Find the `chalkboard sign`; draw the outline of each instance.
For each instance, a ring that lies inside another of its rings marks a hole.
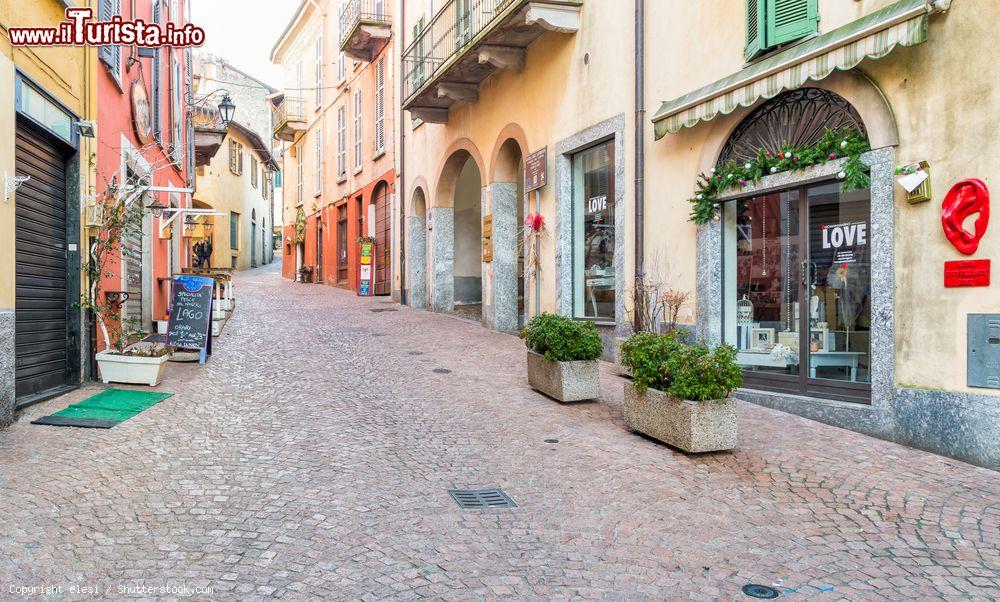
[[[173,280],[171,307],[166,337],[167,345],[188,349],[206,349],[210,333],[212,313],[211,309],[214,286],[214,279],[200,276],[176,275]]]

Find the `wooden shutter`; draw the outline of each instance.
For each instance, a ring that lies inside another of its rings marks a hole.
[[[747,27],[746,44],[744,53],[747,60],[751,59],[761,53],[765,48],[765,28],[766,21],[764,11],[766,0],[746,0],[747,16]]]
[[[121,45],[104,45],[99,47],[98,51],[98,55],[101,61],[105,63],[113,75],[120,80],[121,76]],[[110,21],[116,15],[120,14],[121,7],[120,0],[100,0],[98,7],[98,20],[102,22]]]
[[[155,139],[160,143],[161,137],[160,96],[161,96],[160,81],[161,74],[160,61],[161,48],[151,48],[153,54],[151,70],[151,108],[152,132]],[[161,20],[161,6],[159,0],[153,2],[152,15],[152,22],[160,26]]]
[[[376,114],[375,124],[376,128],[375,135],[375,139],[376,153],[384,150],[385,144],[385,58],[379,60],[376,71],[376,89],[375,110]]]
[[[818,0],[766,0],[767,28],[766,37],[767,47],[773,47],[793,41],[818,31]]]

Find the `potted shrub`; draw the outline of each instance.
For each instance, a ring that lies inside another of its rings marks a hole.
[[[590,322],[577,322],[566,317],[543,313],[533,318],[521,333],[528,349],[527,356],[528,379],[531,387],[561,402],[580,401],[599,397],[599,359],[603,352],[603,344],[594,324]]]
[[[101,228],[93,238],[88,261],[82,265],[90,283],[79,304],[83,308],[91,310],[95,315],[100,335],[97,343],[105,346],[105,350],[95,354],[102,380],[106,383],[113,382],[157,386],[161,381],[165,363],[169,358],[170,350],[162,345],[138,342],[144,335],[135,316],[122,319],[121,304],[128,299],[127,293],[103,290],[104,279],[114,282],[117,275],[109,270],[110,264],[132,252],[121,244],[126,235],[140,236],[144,208],[140,200],[129,200],[131,195],[121,193],[119,186],[112,181],[98,200]]]
[[[690,453],[695,453],[733,449],[737,442],[736,402],[729,396],[731,391],[743,384],[742,370],[736,362],[736,350],[727,344],[711,348],[703,344],[687,344],[679,342],[675,334],[659,335],[639,333],[622,345],[622,361],[632,372],[634,380],[624,385],[623,417],[627,427]]]

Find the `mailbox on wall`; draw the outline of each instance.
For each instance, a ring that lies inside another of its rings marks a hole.
[[[977,387],[995,389],[1000,389],[1000,314],[968,314],[968,352],[967,383],[969,387]]]

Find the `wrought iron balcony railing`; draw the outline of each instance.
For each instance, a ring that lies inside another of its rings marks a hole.
[[[492,26],[509,6],[521,0],[448,0],[427,25],[417,34],[415,39],[403,54],[404,92],[407,97],[412,96],[443,66],[453,57],[459,53],[483,32]]]
[[[289,135],[294,135],[294,131],[304,129],[306,121],[305,116],[303,100],[298,98],[285,97],[282,102],[273,109],[272,114],[272,121],[274,129],[274,136],[280,139],[288,139]]]
[[[339,14],[340,38],[340,49],[353,58],[370,61],[387,43],[392,24],[389,9],[390,0],[345,0],[340,6]]]

